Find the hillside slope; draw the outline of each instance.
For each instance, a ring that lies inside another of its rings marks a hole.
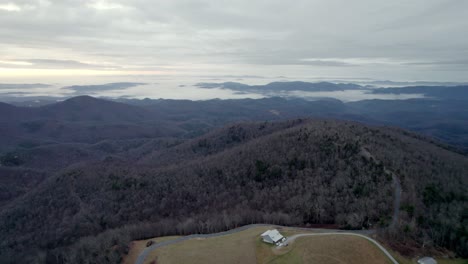
[[[19,148],[61,143],[84,143],[93,144],[105,140],[119,140],[141,138],[153,138],[169,136],[176,136],[182,134],[183,130],[156,117],[155,113],[141,107],[106,100],[98,99],[88,96],[80,96],[56,103],[39,107],[17,107],[6,104],[0,104],[0,126],[0,144],[3,150],[14,150]]]
[[[10,259],[15,263],[15,257],[27,255],[33,258],[61,263],[116,262],[129,240],[150,236],[218,231],[248,223],[265,222],[276,224],[335,224],[344,228],[367,228],[388,225],[392,210],[393,192],[391,173],[398,175],[403,187],[404,212],[399,227],[402,238],[395,236],[396,240],[410,238],[418,242],[422,238],[465,254],[467,249],[461,242],[466,238],[466,222],[468,174],[468,158],[431,143],[426,139],[399,129],[371,127],[351,122],[319,120],[296,120],[277,123],[260,122],[231,126],[192,140],[143,155],[137,164],[119,159],[113,159],[76,165],[43,181],[41,185],[5,206],[0,213],[0,232],[4,238],[0,243],[1,259]],[[95,238],[88,237],[97,234],[102,234]]]

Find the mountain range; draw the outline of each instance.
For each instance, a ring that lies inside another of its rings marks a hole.
[[[268,223],[290,225],[327,224],[346,229],[381,229],[380,238],[392,242],[397,249],[406,243],[447,248],[462,256],[468,255],[465,241],[468,237],[467,190],[468,183],[467,130],[468,113],[463,99],[372,100],[347,103],[332,99],[312,101],[280,98],[193,101],[181,100],[122,99],[111,101],[83,96],[38,107],[21,107],[0,103],[0,232],[3,238],[0,244],[0,262],[13,263],[24,261],[43,263],[116,263],[125,254],[130,240],[165,235],[215,232],[250,223]],[[389,229],[395,196],[393,179],[398,179],[402,187],[400,214],[397,225]]]

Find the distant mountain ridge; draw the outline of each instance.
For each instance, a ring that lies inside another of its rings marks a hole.
[[[127,118],[135,121],[140,118],[144,118],[147,111],[141,108],[108,100],[99,99],[89,96],[78,96],[66,100],[45,105],[37,108],[21,107],[16,107],[10,104],[0,103],[2,110],[11,112],[8,115],[7,112],[0,113],[0,120],[7,121],[14,121],[21,117],[22,121],[41,119],[67,120],[74,119],[71,117],[77,117],[76,121],[81,119],[89,121],[93,119],[102,119],[106,121],[111,121],[116,119],[121,120]]]
[[[421,94],[437,99],[445,99],[464,100],[468,100],[468,85],[460,85],[456,86],[418,86],[395,88],[382,88],[371,90],[375,94]]]
[[[233,122],[246,121],[279,120],[302,117],[319,117],[352,120],[373,124],[381,124],[398,126],[420,132],[456,146],[468,151],[468,112],[467,101],[461,96],[457,99],[436,98],[400,100],[368,100],[344,103],[335,99],[323,99],[312,101],[297,98],[289,99],[274,97],[259,99],[208,100],[204,101],[149,99],[142,100],[134,99],[105,100],[85,96],[82,96],[38,107],[18,107],[1,103],[0,122],[4,125],[0,128],[1,140],[5,149],[27,141],[66,140],[61,136],[71,131],[75,134],[82,133],[81,141],[93,134],[93,140],[109,138],[116,139],[125,139],[134,135],[134,128],[144,132],[137,135],[156,136],[175,136],[192,137],[203,134],[212,128]],[[77,140],[77,136],[67,136],[68,140]],[[107,132],[97,129],[107,127]],[[113,128],[121,127],[112,132]]]
[[[287,91],[298,91],[319,92],[328,91],[326,92],[334,91],[357,90],[362,90],[367,88],[356,84],[348,83],[341,83],[319,82],[313,82],[292,81],[290,82],[274,82],[264,85],[248,85],[240,83],[233,82],[217,83],[200,83],[196,85],[197,87],[209,89],[216,88],[228,89],[241,92],[248,92],[261,93],[261,94],[274,92]]]
[[[63,101],[39,107],[16,107],[2,104],[0,107],[8,110],[0,112],[0,143],[5,151],[23,145],[30,145],[34,146],[46,144],[65,143],[95,143],[107,139],[124,139],[158,137],[173,135],[178,135],[180,130],[176,127],[164,124],[164,120],[156,119],[154,113],[146,109],[137,106],[95,98],[88,96],[80,96]]]
[[[62,120],[68,120],[75,119],[74,121],[84,120],[88,121],[92,120],[108,122],[123,121],[130,121],[133,123],[139,121],[151,119],[151,114],[144,109],[126,104],[124,104],[107,100],[98,99],[90,96],[78,96],[65,100],[65,101],[52,104],[36,109],[39,113],[38,115],[43,118],[48,118]]]

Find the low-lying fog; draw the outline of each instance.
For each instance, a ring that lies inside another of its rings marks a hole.
[[[81,77],[76,79],[72,78],[55,82],[39,82],[46,85],[25,85],[9,86],[4,84],[0,85],[0,99],[15,97],[38,97],[42,96],[53,97],[71,97],[85,94],[98,97],[127,98],[150,98],[204,100],[217,98],[222,99],[259,98],[275,96],[288,97],[299,97],[312,100],[320,98],[334,98],[345,102],[372,99],[408,99],[425,97],[420,94],[376,94],[370,93],[372,86],[379,87],[402,86],[402,82],[396,83],[363,79],[341,79],[323,78],[291,79],[281,76],[274,78],[268,78],[253,76],[217,76],[213,77],[163,76],[153,77],[143,76],[101,77],[88,80]],[[353,90],[326,92],[288,91],[258,93],[237,91],[221,88],[205,88],[197,87],[196,83],[212,83],[235,82],[251,85],[261,85],[279,81],[298,81],[315,82],[326,81],[340,83],[353,83],[368,86],[362,90]],[[101,85],[118,82],[140,83],[122,87],[94,87],[81,90],[81,86],[92,85]],[[73,88],[74,84],[80,86]],[[16,81],[11,83],[21,84]]]

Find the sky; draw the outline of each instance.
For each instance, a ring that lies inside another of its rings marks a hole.
[[[160,76],[228,76],[307,78],[364,78],[405,81],[419,80],[438,81],[468,81],[468,1],[460,0],[296,0],[292,1],[278,0],[115,0],[0,0],[0,81],[29,82],[73,79],[99,80],[103,78],[133,79],[137,76],[149,76],[155,80]]]

